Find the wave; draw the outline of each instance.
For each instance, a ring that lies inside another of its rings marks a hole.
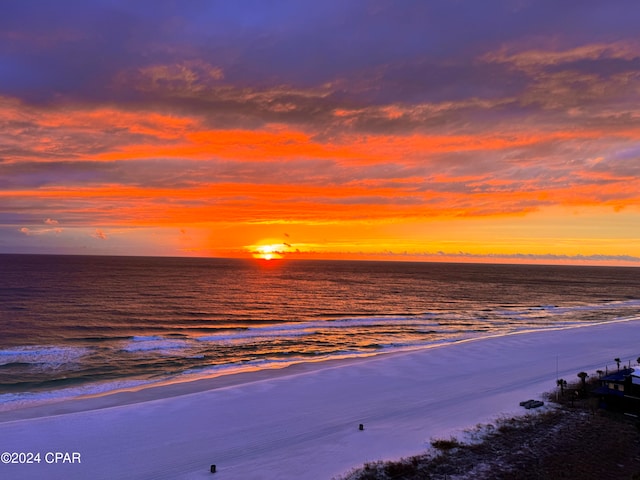
[[[566,306],[548,305],[544,305],[532,306],[525,309],[517,308],[504,308],[496,309],[496,313],[503,316],[514,316],[529,317],[541,314],[548,314],[551,316],[559,316],[579,312],[593,312],[609,310],[614,310],[634,308],[640,308],[640,298],[620,301],[610,301],[602,303],[598,303]]]
[[[53,366],[79,362],[84,357],[89,353],[89,349],[81,347],[53,346],[36,345],[34,346],[23,346],[0,350],[0,365],[19,364],[46,365]]]
[[[86,384],[78,386],[42,391],[31,391],[16,393],[0,393],[0,412],[21,408],[39,405],[47,403],[90,395],[99,395],[149,385],[155,382],[149,380],[118,380],[106,382]]]
[[[396,327],[429,328],[441,327],[440,323],[421,321],[420,317],[408,316],[371,316],[355,318],[344,318],[336,320],[331,320],[288,323],[257,327],[251,327],[237,333],[216,334],[197,337],[198,342],[229,342],[233,341],[263,338],[265,339],[283,337],[295,337],[315,335],[324,331],[347,330],[369,329],[392,326]]]
[[[188,346],[189,340],[185,338],[170,338],[162,336],[155,335],[151,336],[133,336],[130,341],[126,343],[122,346],[121,350],[128,353],[141,352],[149,352],[151,351],[171,353],[176,350],[183,349]]]

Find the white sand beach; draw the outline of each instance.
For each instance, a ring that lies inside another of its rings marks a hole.
[[[633,364],[640,353],[640,321],[626,321],[568,329],[517,334],[452,344],[434,348],[347,361],[311,364],[273,371],[244,374],[96,398],[85,399],[4,413],[0,416],[0,452],[40,452],[40,464],[0,464],[0,477],[15,479],[45,478],[50,479],[330,479],[368,461],[397,458],[425,451],[431,438],[444,438],[502,415],[525,412],[517,403],[555,389],[556,374],[572,382],[580,370],[615,369],[615,356]],[[55,452],[79,454],[80,463],[55,463]],[[216,474],[209,473],[211,463],[217,466]]]

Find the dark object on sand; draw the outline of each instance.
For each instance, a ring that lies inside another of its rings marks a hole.
[[[359,424],[359,429],[360,431],[364,430],[364,426],[363,424]]]
[[[527,409],[536,408],[540,407],[544,405],[544,402],[536,400],[531,399],[526,401],[520,402],[520,406],[522,406]]]
[[[212,473],[216,473],[216,465],[214,464],[212,464],[210,468],[210,472]]]

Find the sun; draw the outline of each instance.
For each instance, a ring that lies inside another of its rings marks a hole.
[[[282,250],[283,244],[269,244],[267,245],[261,245],[256,247],[252,253],[255,258],[266,260],[270,260],[279,259],[283,258],[283,254]]]

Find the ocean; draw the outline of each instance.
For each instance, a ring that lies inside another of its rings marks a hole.
[[[466,264],[344,261],[279,260],[23,255],[0,255],[0,411],[67,398],[256,369],[274,368],[294,363],[371,355],[454,342],[466,339],[536,329],[561,328],[591,323],[640,318],[640,268],[610,267]]]

